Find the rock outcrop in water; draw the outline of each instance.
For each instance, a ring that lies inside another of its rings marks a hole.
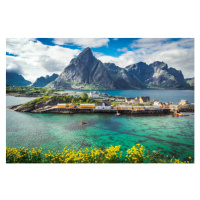
[[[51,108],[59,103],[64,103],[68,102],[69,103],[71,102],[71,98],[70,98],[63,96],[62,98],[58,98],[55,96],[42,96],[44,97],[39,97],[41,98],[34,99],[24,104],[18,105],[11,108],[12,109],[16,111],[23,112],[40,112],[46,109]]]

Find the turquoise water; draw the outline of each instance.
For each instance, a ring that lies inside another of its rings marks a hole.
[[[178,158],[183,159],[189,156],[194,157],[194,113],[186,113],[190,115],[186,117],[172,117],[171,115],[163,116],[134,116],[128,115],[116,116],[112,114],[46,114],[22,113],[7,109],[6,124],[7,124],[6,143],[8,147],[16,147],[23,146],[31,148],[36,147],[43,147],[44,151],[54,148],[61,151],[65,146],[72,147],[82,147],[82,148],[94,146],[99,147],[107,147],[111,145],[121,145],[121,150],[126,150],[134,145],[138,143],[143,144],[149,151],[159,150],[165,154],[172,155]],[[27,98],[7,96],[7,105],[14,105],[31,100]],[[83,121],[87,121],[89,123],[83,126],[79,124]]]
[[[131,97],[146,96],[150,96],[151,99],[159,99],[159,101],[169,102],[178,103],[183,99],[188,100],[190,104],[191,103],[194,103],[194,90],[109,90],[105,91],[103,90],[99,90],[100,93],[107,93],[111,95],[116,95],[126,97]],[[75,91],[84,92],[80,90],[70,90],[73,91]],[[86,92],[91,92],[88,90],[84,91]]]

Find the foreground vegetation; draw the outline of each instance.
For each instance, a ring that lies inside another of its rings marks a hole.
[[[112,146],[102,149],[94,147],[83,149],[69,148],[65,147],[62,152],[58,151],[53,151],[49,150],[48,153],[43,153],[41,148],[35,148],[29,149],[24,147],[14,148],[6,148],[6,162],[9,163],[193,163],[192,157],[188,157],[184,162],[179,159],[174,158],[173,156],[163,155],[159,152],[155,152],[151,154],[145,149],[143,145],[137,144],[130,149],[125,152],[125,158],[121,155],[124,153],[120,150],[120,146]]]

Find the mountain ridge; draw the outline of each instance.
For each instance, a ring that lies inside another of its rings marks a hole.
[[[183,75],[181,71],[171,67],[169,68],[167,64],[163,62],[157,61],[154,62],[148,65],[146,63],[142,62],[141,62],[125,67],[126,70],[134,76],[138,77],[139,80],[144,83],[144,85],[148,88],[157,88],[155,87],[162,88],[174,88],[172,89],[179,88],[188,88],[189,86],[186,82]]]
[[[156,61],[148,65],[144,62],[140,62],[130,65],[129,65],[124,68],[117,66],[113,63],[104,63],[99,60],[95,58],[90,48],[86,47],[76,58],[74,58],[70,61],[69,65],[66,66],[61,74],[53,81],[46,86],[47,88],[68,89],[101,90],[134,89],[155,89],[153,88],[162,89],[192,89],[185,79],[181,71],[171,67],[169,68],[167,64],[163,62]]]
[[[36,81],[32,84],[31,85],[31,86],[40,87],[44,87],[48,84],[56,79],[59,75],[54,73],[50,76],[48,75],[44,76],[46,77],[42,76],[36,79]]]
[[[31,82],[27,80],[21,75],[17,73],[13,72],[6,71],[6,83],[7,85],[20,86],[27,86],[31,84]]]

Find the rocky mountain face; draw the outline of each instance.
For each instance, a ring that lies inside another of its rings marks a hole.
[[[130,65],[125,68],[129,73],[138,78],[138,80],[142,83],[144,83],[145,87],[150,88],[188,88],[189,86],[185,81],[184,77],[181,71],[177,70],[174,68],[169,68],[167,64],[163,62],[161,62],[157,61],[149,65],[145,64],[147,63],[140,62],[136,64]]]
[[[36,79],[36,80],[32,85],[32,86],[39,87],[44,87],[48,84],[56,79],[59,75],[54,73],[52,76],[47,75],[46,77],[41,76],[43,77],[41,77]]]
[[[13,72],[6,72],[6,83],[7,85],[20,86],[26,86],[31,84],[31,82],[27,80],[25,80],[23,76]]]
[[[70,63],[64,70],[56,80],[47,85],[48,88],[73,89],[115,89],[114,83],[108,71],[102,62],[94,57],[92,53],[90,48],[86,48],[83,52],[80,53],[77,57],[72,59]]]
[[[135,63],[137,64],[130,65],[124,68],[120,68],[113,63],[103,63],[99,60],[94,57],[90,48],[86,48],[85,50],[80,53],[77,57],[72,59],[70,63],[58,77],[53,81],[47,85],[48,88],[69,89],[100,89],[104,90],[127,89],[159,88],[182,89],[192,89],[190,85],[184,78],[182,72],[173,68],[169,68],[166,63],[157,61],[149,65],[143,62]]]
[[[144,88],[143,84],[139,81],[133,76],[124,69],[117,66],[113,63],[104,63],[104,65],[107,69],[108,70],[111,77],[114,82],[114,87],[117,89],[139,89]]]
[[[185,79],[186,83],[190,85],[192,87],[194,87],[194,76],[193,78],[189,78]]]

